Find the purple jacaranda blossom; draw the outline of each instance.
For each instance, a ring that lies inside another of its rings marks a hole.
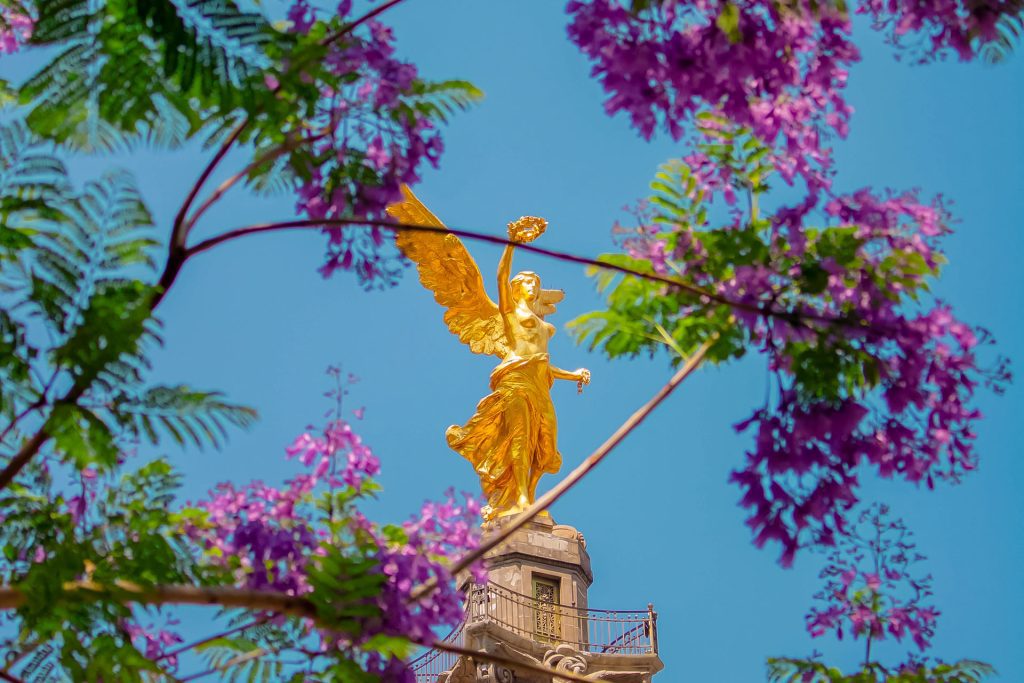
[[[174,671],[179,661],[177,655],[167,653],[172,646],[182,643],[183,639],[177,631],[171,629],[180,624],[179,620],[167,618],[163,627],[158,627],[151,623],[143,626],[136,620],[124,620],[121,624],[122,629],[143,653],[148,659],[161,662]]]
[[[1019,5],[998,0],[984,0],[967,3],[947,0],[861,0],[855,12],[871,17],[875,29],[883,32],[894,45],[910,49],[911,57],[920,61],[928,61],[942,57],[951,52],[965,61],[975,58],[981,48],[999,38],[997,25],[1001,19],[1019,11]]]
[[[461,501],[449,490],[441,502],[425,502],[418,513],[399,527],[386,529],[369,521],[353,503],[374,488],[373,477],[380,472],[380,461],[345,420],[334,419],[317,434],[305,431],[285,449],[286,458],[302,464],[307,471],[294,476],[281,488],[256,481],[241,487],[226,483],[218,485],[197,507],[206,512],[206,520],[193,519],[185,524],[185,533],[200,545],[209,561],[231,572],[237,585],[302,595],[313,589],[307,575],[339,535],[349,539],[341,547],[362,547],[374,561],[374,572],[384,576],[383,586],[369,600],[376,609],[373,616],[365,617],[357,634],[320,631],[321,652],[342,647],[347,653],[378,635],[407,638],[418,643],[430,642],[435,629],[455,626],[463,616],[463,598],[447,568],[451,561],[477,546],[479,541],[480,503],[465,493]],[[370,655],[361,664],[389,680],[407,680],[403,663]],[[349,502],[336,511],[334,498],[328,498],[329,517],[323,518],[324,502],[314,509],[315,497],[341,491]],[[438,588],[419,600],[411,600],[412,590],[429,582]],[[480,579],[482,565],[470,569]]]
[[[819,576],[825,580],[825,588],[814,596],[821,606],[814,606],[806,616],[806,628],[812,637],[820,637],[831,631],[841,640],[846,629],[856,638],[866,637],[876,641],[890,636],[899,642],[908,634],[920,651],[927,649],[936,626],[938,611],[923,602],[930,597],[931,576],[911,577],[910,567],[925,559],[916,553],[911,534],[900,519],[892,519],[885,505],[872,505],[864,510],[828,554],[826,564]]]
[[[409,104],[417,89],[418,72],[415,66],[396,58],[392,30],[378,20],[363,21],[355,30],[340,32],[352,9],[349,2],[340,3],[334,16],[321,16],[303,0],[296,1],[289,12],[294,32],[307,33],[319,19],[328,23],[328,31],[339,36],[329,42],[321,68],[325,78],[311,123],[300,133],[308,139],[305,147],[318,162],[301,174],[304,178],[297,190],[297,210],[312,219],[351,219],[384,220],[386,207],[400,198],[400,185],[417,183],[421,166],[426,163],[436,167],[444,145],[427,112]],[[385,252],[378,234],[330,226],[323,229],[329,238],[326,259],[319,271],[326,277],[340,271],[352,271],[368,286],[391,283],[402,269],[396,253]]]
[[[923,61],[953,50],[963,60],[974,58],[982,47],[999,39],[997,23],[1020,12],[1018,4],[1001,0],[863,0],[855,4],[779,3],[756,0],[656,0],[640,4],[622,0],[568,0],[569,38],[593,63],[592,74],[599,79],[606,92],[605,110],[610,114],[625,113],[642,136],[649,138],[661,129],[675,139],[693,138],[697,114],[711,112],[749,129],[772,147],[771,161],[786,182],[802,178],[813,192],[829,187],[833,162],[828,137],[847,137],[852,109],[844,95],[850,67],[860,59],[859,51],[853,42],[850,10],[871,17],[874,27],[885,32],[892,43],[901,46],[916,38],[923,44],[915,52]]]
[[[290,7],[286,15],[289,22],[291,22],[291,30],[296,33],[307,33],[315,21],[315,15],[313,9],[306,0],[296,0]]]
[[[14,11],[10,8],[3,6],[0,10],[0,53],[10,54],[18,51],[23,44],[28,41],[32,34],[35,21],[30,16]]]
[[[826,187],[831,160],[820,131],[827,129],[845,136],[851,109],[842,96],[849,66],[860,58],[850,38],[850,17],[830,6],[813,10],[754,1],[742,2],[656,0],[649,8],[636,13],[619,0],[571,0],[568,4],[570,38],[594,63],[592,71],[609,94],[604,107],[609,114],[625,112],[642,135],[649,138],[661,127],[676,140],[693,135],[696,114],[707,110],[751,129],[760,139],[780,145],[773,154],[776,168],[787,181],[801,176],[813,187]],[[721,18],[728,11],[735,25],[724,30]]]
[[[977,352],[986,335],[956,318],[949,305],[926,294],[943,261],[942,241],[950,232],[950,217],[941,197],[925,203],[916,192],[857,190],[848,194],[822,189],[753,223],[723,202],[730,219],[715,227],[705,207],[724,196],[724,188],[737,182],[749,185],[747,172],[734,167],[709,143],[684,159],[666,165],[658,181],[663,185],[681,179],[673,201],[690,201],[694,207],[677,216],[649,206],[634,209],[637,226],[613,228],[625,252],[658,273],[676,276],[729,302],[729,314],[752,348],[763,354],[773,379],[768,401],[735,426],[753,434],[753,445],[731,479],[740,486],[755,544],[780,543],[783,564],[790,564],[801,546],[832,542],[856,501],[862,473],[869,468],[881,476],[933,487],[938,480],[955,482],[976,467],[975,426],[981,414],[971,405],[980,384],[1004,381],[1006,372],[982,367]],[[671,330],[681,319],[707,316],[710,300],[682,301],[661,324]],[[734,252],[707,245],[750,245]],[[766,310],[785,311],[785,315],[764,315]],[[723,131],[731,124],[714,122]],[[734,127],[729,135],[745,135]]]
[[[378,599],[383,613],[378,627],[382,633],[405,636],[416,642],[429,642],[438,623],[457,624],[463,616],[462,598],[446,569],[433,558],[450,557],[475,547],[479,540],[479,502],[465,493],[463,503],[457,500],[453,490],[448,490],[442,503],[425,502],[418,514],[401,526],[407,540],[401,544],[380,541],[380,570],[388,579]],[[409,595],[412,589],[429,581],[438,581],[439,588],[422,600],[410,602]],[[474,574],[480,579],[483,566],[473,567]]]

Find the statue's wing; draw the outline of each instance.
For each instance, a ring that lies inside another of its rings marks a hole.
[[[554,290],[542,289],[539,296],[538,308],[538,312],[541,317],[553,314],[557,311],[555,305],[564,299],[565,295],[564,290]]]
[[[438,228],[437,232],[419,231],[396,231],[396,244],[405,256],[415,263],[422,284],[434,293],[435,300],[446,309],[444,319],[449,329],[475,353],[494,355],[504,359],[509,350],[501,317],[497,306],[487,295],[479,269],[461,241],[453,234],[447,232],[444,224],[425,207],[407,187],[403,186],[404,201],[388,206],[388,214],[403,224]]]

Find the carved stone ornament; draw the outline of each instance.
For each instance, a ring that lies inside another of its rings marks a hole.
[[[486,663],[478,663],[477,668],[477,680],[481,683],[516,683],[517,677],[513,671],[498,664]]]
[[[476,683],[477,679],[475,670],[471,660],[465,657],[461,657],[451,671],[441,674],[437,683]]]
[[[543,664],[558,671],[579,674],[587,673],[588,663],[586,656],[568,645],[563,644],[546,652],[543,657]],[[553,677],[553,683],[564,683],[564,679]]]

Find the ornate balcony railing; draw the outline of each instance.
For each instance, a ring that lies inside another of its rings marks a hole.
[[[462,645],[465,626],[487,621],[509,632],[529,639],[554,645],[566,644],[581,652],[614,655],[642,655],[657,654],[657,617],[652,605],[641,611],[591,610],[537,600],[493,583],[472,586],[468,596],[466,619],[444,640]],[[455,655],[437,650],[430,650],[409,664],[421,683],[434,683],[438,675],[451,669],[459,658]]]
[[[456,664],[459,656],[453,653],[432,648],[410,663],[410,667],[415,674],[417,683],[435,683],[439,675],[451,670]],[[463,645],[463,633],[465,622],[450,633],[443,641],[457,645]]]

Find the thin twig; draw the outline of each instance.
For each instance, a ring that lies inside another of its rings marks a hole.
[[[184,246],[187,235],[188,224],[186,218],[189,209],[205,183],[242,133],[248,123],[248,118],[244,118],[232,131],[204,169],[190,190],[182,204],[174,220],[170,242],[171,246],[180,248]]]
[[[436,641],[430,645],[435,649],[492,663],[501,665],[512,670],[518,670],[541,674],[545,676],[553,676],[555,680],[573,681],[581,683],[591,683],[602,680],[592,677],[579,674],[569,671],[561,671],[543,665],[526,662],[500,655],[463,647],[442,641]]]
[[[155,661],[160,661],[167,658],[173,657],[193,649],[214,641],[262,624],[269,620],[266,618],[258,618],[234,628],[211,635],[191,643],[166,652],[155,658]]]
[[[46,405],[45,394],[34,402],[26,407],[23,411],[13,417],[11,421],[0,435],[0,445],[4,442],[9,434],[16,426],[20,421],[36,410]]]
[[[42,642],[36,641],[20,651],[12,658],[6,662],[3,668],[0,672],[9,673],[21,661],[27,657],[41,646]]]
[[[267,650],[262,648],[258,648],[249,652],[237,656],[219,665],[203,671],[188,675],[179,680],[183,683],[196,680],[216,673],[224,671],[232,667],[250,660],[260,658],[268,654],[275,654],[277,651]]]
[[[50,439],[50,434],[46,431],[45,425],[37,431],[7,463],[5,467],[0,473],[0,490],[6,488],[27,464],[43,445]]]
[[[515,242],[503,237],[457,228],[439,228],[428,226],[402,224],[397,222],[353,218],[349,219],[301,219],[252,225],[231,230],[198,243],[186,250],[188,259],[220,244],[245,236],[292,229],[320,229],[326,227],[352,228],[375,227],[396,231],[415,232],[442,232],[477,241],[499,245],[513,245],[518,249],[559,260],[618,272],[678,288],[708,303],[713,302],[768,317],[780,318],[792,324],[804,324],[806,320],[811,320],[846,325],[855,325],[859,322],[850,318],[836,317],[810,312],[798,312],[732,300],[719,294],[690,284],[679,278],[650,272],[645,272],[583,256],[537,246],[531,243]]]
[[[186,232],[190,232],[203,214],[240,180],[249,175],[252,171],[284,154],[292,151],[301,146],[314,143],[325,137],[325,133],[306,138],[294,139],[273,148],[261,155],[241,170],[220,184],[195,211],[186,221]]]
[[[452,576],[468,568],[559,499],[600,463],[620,443],[666,398],[693,372],[697,369],[718,337],[708,340],[694,352],[664,386],[631,416],[588,457],[554,487],[540,497],[522,513],[514,517],[496,533],[486,536],[479,546],[465,555],[450,568]],[[436,582],[428,582],[412,593],[413,600],[420,599],[436,588]]]
[[[322,40],[321,45],[327,46],[353,31],[359,26],[367,22],[405,0],[389,0],[359,18],[343,26],[336,32],[326,37]]]

